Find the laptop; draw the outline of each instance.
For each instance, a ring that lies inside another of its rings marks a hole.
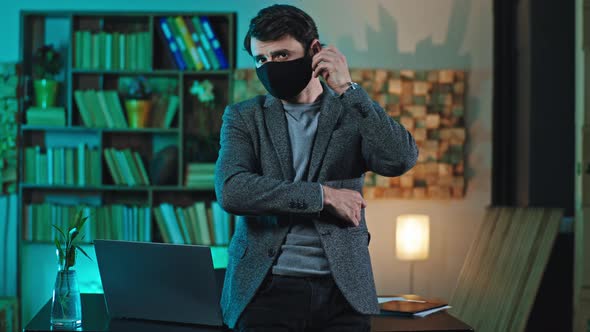
[[[212,326],[223,326],[220,304],[220,294],[209,247],[205,246],[104,240],[95,240],[95,249],[108,313],[111,318],[140,319]]]

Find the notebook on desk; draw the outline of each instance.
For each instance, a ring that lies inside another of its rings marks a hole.
[[[204,246],[101,240],[95,240],[95,247],[107,310],[111,318],[139,319],[212,326],[223,326],[219,301],[220,295],[209,247]]]
[[[399,296],[401,297],[380,298],[379,301],[380,308],[383,315],[392,315],[408,317],[423,317],[429,314],[446,309],[451,307],[445,302],[430,300],[415,296]]]

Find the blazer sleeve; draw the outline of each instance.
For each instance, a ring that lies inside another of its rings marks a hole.
[[[218,202],[224,210],[237,215],[275,215],[295,213],[312,217],[318,217],[323,207],[323,193],[320,183],[299,181],[295,182],[277,179],[267,176],[261,175],[256,172],[257,161],[251,137],[248,132],[244,121],[238,109],[229,106],[224,110],[220,139],[220,149],[215,169],[215,190]]]
[[[412,168],[416,163],[418,156],[418,148],[412,136],[406,129],[387,114],[376,102],[372,101],[368,95],[361,87],[345,92],[341,97],[341,101],[346,108],[353,109],[360,113],[360,119],[359,128],[362,139],[362,155],[368,171],[372,171],[380,175],[393,177],[401,175]]]

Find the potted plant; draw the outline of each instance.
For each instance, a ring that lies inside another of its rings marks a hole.
[[[218,158],[219,144],[219,128],[220,124],[218,120],[220,117],[216,109],[217,104],[214,83],[207,79],[200,81],[195,79],[189,89],[190,94],[193,96],[192,111],[186,116],[190,119],[187,121],[195,126],[191,130],[187,130],[187,133],[185,142],[188,155],[195,156],[195,162],[213,162]]]
[[[33,55],[33,85],[35,96],[35,102],[36,106],[43,108],[51,107],[55,105],[58,87],[58,83],[55,78],[61,69],[62,63],[62,59],[60,53],[55,49],[53,45],[49,44],[38,48]]]
[[[149,122],[150,113],[152,106],[152,99],[151,99],[153,92],[148,80],[143,76],[139,76],[132,79],[126,87],[122,94],[124,99],[124,103],[127,114],[127,118],[130,128],[144,128]]]
[[[73,268],[76,262],[76,255],[78,251],[90,259],[87,253],[80,247],[79,242],[85,238],[80,232],[89,216],[84,217],[80,209],[66,232],[56,225],[52,225],[58,233],[54,240],[56,248],[56,252],[58,260],[58,271],[52,296],[51,321],[52,326],[67,328],[75,328],[81,326],[82,318],[81,301],[76,272]]]

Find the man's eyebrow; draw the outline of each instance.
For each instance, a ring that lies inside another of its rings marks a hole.
[[[281,50],[276,50],[270,53],[273,57],[279,54],[284,53],[290,54],[291,52],[290,50],[286,49],[279,49]],[[258,59],[265,56],[261,54],[258,54],[253,57],[256,59]]]

